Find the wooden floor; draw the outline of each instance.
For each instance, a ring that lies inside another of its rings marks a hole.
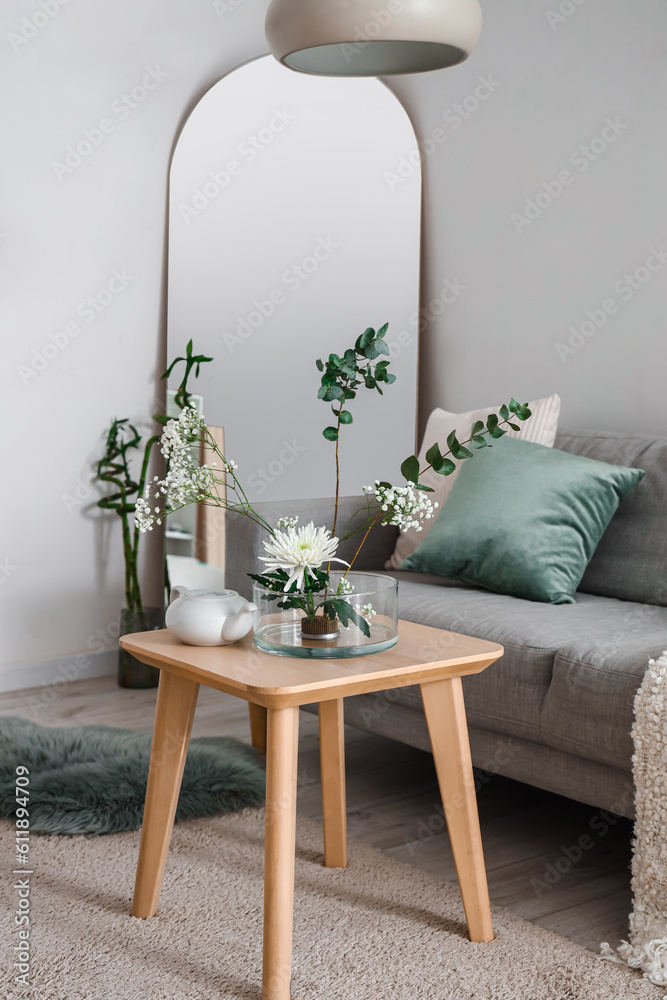
[[[615,945],[626,933],[630,904],[631,823],[557,796],[496,776],[480,775],[478,798],[491,901],[596,951],[603,940]],[[348,824],[350,836],[374,845],[390,855],[452,881],[456,880],[431,755],[396,742],[346,727]],[[120,690],[112,677],[71,682],[64,690],[37,689],[0,695],[0,715],[17,714],[45,725],[101,724],[143,730],[152,729],[156,692]],[[192,736],[229,734],[246,741],[250,739],[247,706],[239,700],[202,686]],[[301,712],[298,811],[313,818],[321,815],[317,717]]]

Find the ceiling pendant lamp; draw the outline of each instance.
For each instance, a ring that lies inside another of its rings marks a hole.
[[[479,0],[271,0],[266,19],[266,36],[272,54],[287,67],[309,74],[339,76],[370,76],[424,72],[456,65],[468,57],[479,39],[482,25],[482,14]]]

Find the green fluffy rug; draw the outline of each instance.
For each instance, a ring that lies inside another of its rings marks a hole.
[[[30,831],[63,834],[106,834],[138,829],[141,825],[148,772],[152,734],[95,725],[78,727],[43,727],[18,717],[0,717],[0,816],[13,819],[16,806],[15,768],[22,764],[29,769]],[[263,803],[265,776],[254,750],[236,739],[224,737],[206,737],[191,740],[175,820],[219,815]]]

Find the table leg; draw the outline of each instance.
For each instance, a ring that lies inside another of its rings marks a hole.
[[[290,988],[292,947],[298,744],[299,707],[268,709],[267,747],[266,818],[265,853],[263,972],[262,1000],[290,1000]]]
[[[320,753],[323,812],[324,845],[325,867],[347,867],[347,832],[343,698],[319,703],[318,710],[319,716]]]
[[[187,753],[199,688],[200,684],[162,669],[159,683],[150,762],[132,910],[132,916],[143,918],[155,915],[157,908]]]
[[[267,740],[267,710],[265,707],[249,702],[248,707],[249,711],[252,745],[263,754],[266,754]]]
[[[461,677],[421,684],[421,691],[451,845],[457,872],[470,938],[475,942],[490,941],[494,938],[475,792]]]

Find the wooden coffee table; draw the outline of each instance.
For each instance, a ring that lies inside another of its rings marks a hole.
[[[277,656],[258,651],[249,636],[234,645],[210,647],[186,646],[165,630],[122,636],[121,646],[140,660],[161,670],[132,914],[143,919],[156,914],[200,683],[249,701],[255,746],[265,742],[267,757],[263,979],[262,1000],[289,1000],[291,975],[299,706],[317,702],[319,707],[325,866],[346,867],[347,859],[343,708],[344,697],[419,683],[470,937],[474,941],[491,941],[493,934],[462,688],[460,677],[482,671],[504,653],[501,645],[401,620],[397,646],[387,651],[362,657],[342,659],[308,659]]]

